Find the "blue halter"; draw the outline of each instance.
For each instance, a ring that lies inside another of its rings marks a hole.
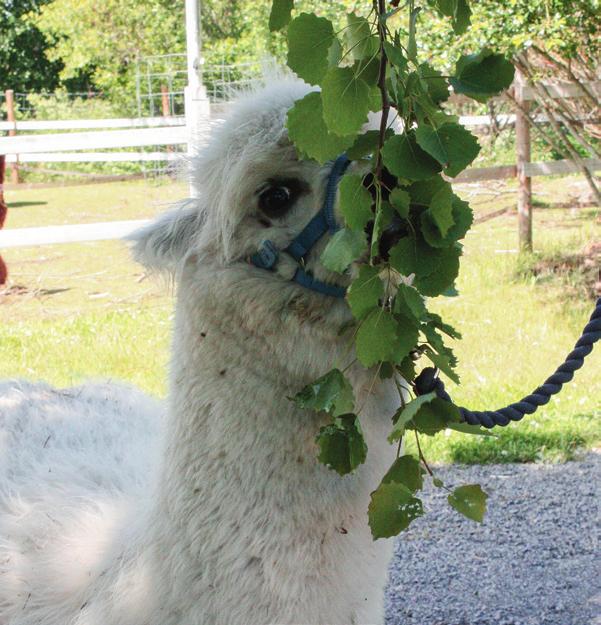
[[[351,162],[345,154],[337,158],[333,165],[328,178],[324,203],[321,209],[283,251],[293,257],[300,264],[291,280],[302,286],[322,294],[338,298],[344,298],[347,290],[343,287],[331,285],[319,280],[303,269],[302,265],[308,253],[322,236],[327,233],[334,234],[340,227],[335,220],[334,209],[338,182]],[[279,259],[279,252],[273,242],[267,240],[262,242],[260,249],[250,258],[250,262],[257,267],[269,270],[273,269]]]

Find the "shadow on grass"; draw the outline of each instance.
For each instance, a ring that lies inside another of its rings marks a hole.
[[[521,431],[517,429],[502,430],[496,429],[497,437],[483,437],[476,440],[476,437],[454,441],[450,445],[449,454],[452,461],[464,464],[519,463],[542,461],[555,462],[560,462],[573,459],[578,449],[583,447],[589,442],[589,437],[577,432],[567,430],[563,431],[537,432],[526,429]]]

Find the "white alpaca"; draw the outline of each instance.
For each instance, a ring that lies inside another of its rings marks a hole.
[[[289,79],[239,101],[226,123],[216,129],[193,169],[203,196],[164,216],[137,235],[136,256],[151,269],[174,271],[179,288],[172,351],[169,400],[162,419],[160,405],[131,390],[111,384],[59,391],[40,385],[13,383],[0,385],[0,625],[363,625],[383,622],[383,592],[392,541],[373,541],[367,523],[368,497],[394,459],[395,450],[385,441],[397,403],[394,384],[379,381],[369,394],[373,373],[350,370],[359,405],[366,401],[361,420],[369,450],[367,462],[352,475],[341,477],[316,461],[315,434],[329,417],[300,409],[287,399],[346,354],[348,339],[338,337],[338,329],[351,317],[345,301],[314,292],[290,280],[298,264],[283,253],[274,272],[247,263],[266,238],[282,250],[321,207],[330,167],[298,160],[284,130],[286,110],[308,90],[304,84]],[[311,251],[307,266],[320,280],[341,281],[318,265],[327,235]]]

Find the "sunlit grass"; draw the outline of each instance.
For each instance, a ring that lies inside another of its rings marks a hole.
[[[144,277],[143,270],[131,261],[123,243],[108,242],[8,250],[3,255],[11,270],[11,294],[0,296],[0,377],[22,377],[66,386],[101,377],[126,380],[152,393],[165,395],[173,298],[166,286]],[[570,351],[592,310],[593,302],[577,296],[560,280],[539,281],[519,276],[515,216],[508,215],[477,225],[466,238],[457,298],[435,300],[429,304],[464,335],[455,345],[462,385],[446,384],[456,402],[477,409],[499,408],[528,394],[548,376]],[[422,441],[427,455],[432,461],[497,462],[569,459],[583,449],[601,445],[601,351],[598,347],[565,390],[538,414],[498,432],[499,438],[470,437],[455,433]],[[21,203],[10,210],[9,227],[139,218],[155,215],[168,202],[185,196],[184,185],[147,186],[138,182],[75,188],[38,189],[10,193],[9,203]],[[541,209],[535,213],[535,249],[541,253],[559,249],[576,252],[601,233],[596,210],[578,211]],[[513,185],[508,185],[501,196],[473,195],[474,206],[479,214],[514,204]],[[576,178],[535,179],[535,191],[562,200]],[[466,197],[474,190],[462,189]]]

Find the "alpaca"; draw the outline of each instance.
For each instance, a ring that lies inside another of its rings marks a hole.
[[[134,256],[151,270],[171,272],[177,283],[177,298],[168,398],[165,409],[140,393],[115,385],[86,386],[62,391],[23,382],[0,385],[0,625],[365,625],[383,622],[383,594],[392,540],[373,541],[367,522],[368,498],[396,455],[385,439],[398,404],[397,390],[390,379],[372,384],[375,372],[349,368],[359,405],[364,404],[361,420],[369,451],[366,463],[344,478],[316,461],[315,434],[330,417],[301,409],[287,399],[347,355],[348,342],[338,331],[351,317],[346,301],[304,287],[291,279],[299,264],[285,253],[271,272],[248,262],[267,238],[283,250],[322,206],[331,165],[299,160],[285,130],[286,112],[310,87],[294,79],[282,79],[240,100],[191,166],[202,195],[176,208],[134,235]],[[350,277],[329,273],[318,261],[328,237],[324,235],[308,254],[306,267],[319,281],[346,286]]]

